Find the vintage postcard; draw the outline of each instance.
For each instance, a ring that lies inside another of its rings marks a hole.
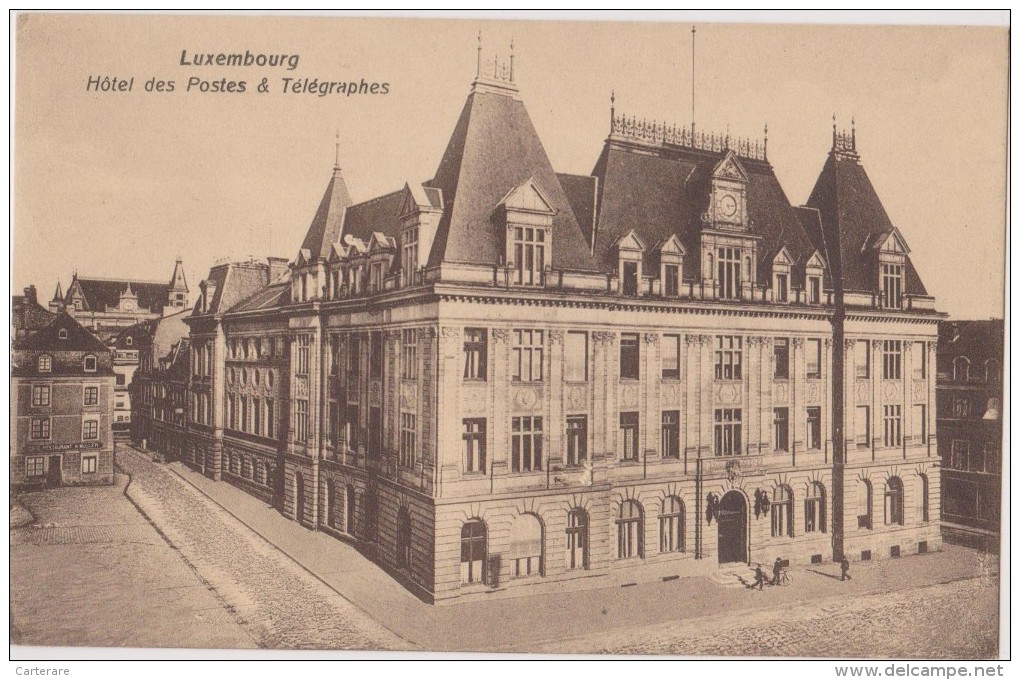
[[[616,21],[22,13],[14,16],[10,618],[11,657],[77,659],[87,647],[129,658],[145,649],[255,657],[266,650],[647,655],[895,660],[1008,658],[1000,601],[1004,475],[1003,401],[1008,55],[1008,15],[969,26],[740,23],[741,16]]]

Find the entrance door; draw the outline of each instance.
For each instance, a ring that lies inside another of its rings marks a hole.
[[[61,469],[62,458],[58,455],[50,456],[47,474],[47,484],[50,486],[61,486],[62,482],[62,467]]]
[[[296,508],[295,513],[298,522],[304,522],[304,482],[302,474],[298,472],[299,473],[295,473],[295,504]]]
[[[718,519],[718,555],[720,563],[739,562],[747,563],[747,506],[743,495],[735,491],[725,493],[719,504]]]

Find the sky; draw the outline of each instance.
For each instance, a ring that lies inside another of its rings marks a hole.
[[[668,22],[569,22],[281,17],[21,15],[16,28],[13,267],[13,292],[34,283],[43,302],[51,298],[58,279],[65,290],[75,270],[84,276],[169,280],[176,256],[182,257],[193,295],[215,261],[272,255],[294,258],[332,172],[337,134],[343,175],[356,202],[432,178],[476,72],[478,32],[482,34],[483,56],[508,56],[511,38],[515,46],[515,75],[530,116],[557,172],[590,173],[609,130],[610,93],[615,92],[617,113],[689,126],[693,85],[697,129],[760,138],[767,122],[769,159],[791,203],[805,203],[831,146],[833,114],[842,130],[855,120],[858,152],[886,210],[912,250],[911,257],[939,310],[959,318],[1002,317],[1005,234],[1007,35],[1005,28],[832,26],[713,23],[674,14]],[[386,94],[323,97],[282,91],[282,78],[388,83]],[[189,55],[209,53],[297,54],[298,67],[181,66],[182,49]],[[243,94],[184,91],[191,78],[246,81]],[[88,91],[93,77],[135,80],[131,92]],[[145,83],[152,78],[175,81],[174,93],[146,92]],[[697,26],[693,83],[691,25]],[[256,91],[264,77],[270,91]]]

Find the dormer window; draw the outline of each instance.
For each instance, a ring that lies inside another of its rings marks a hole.
[[[41,373],[50,373],[52,370],[52,360],[51,356],[47,355],[41,355],[38,359],[38,371]]]
[[[401,263],[402,267],[402,285],[407,286],[414,284],[414,274],[417,268],[419,255],[418,254],[418,241],[419,227],[416,225],[404,230],[402,238]]]
[[[817,276],[807,276],[807,295],[809,304],[820,304],[821,300],[821,277]]]
[[[97,360],[96,356],[92,355],[85,355],[83,362],[83,367],[85,372],[97,372]]]
[[[663,292],[666,297],[679,297],[680,268],[679,265],[671,264],[663,264]]]
[[[881,287],[881,297],[880,295],[881,306],[885,308],[896,309],[900,308],[903,288],[903,266],[898,264],[883,263],[881,267],[882,276]]]
[[[68,333],[67,329],[63,328],[61,328],[58,332],[58,337],[60,340],[64,340],[68,339]]]
[[[133,338],[129,336],[125,339],[126,346],[128,346],[129,347],[133,345]]]
[[[774,280],[775,296],[775,301],[778,302],[785,303],[789,301],[789,275],[784,273],[782,274],[775,274]]]
[[[556,212],[533,177],[507,193],[497,206],[498,216],[506,222],[506,259],[515,285],[544,286],[544,274],[547,264],[551,263],[552,233],[553,216]]]
[[[741,248],[727,247],[718,247],[717,260],[719,292],[719,297],[723,299],[739,299],[741,295]]]
[[[683,258],[686,252],[678,237],[674,234],[660,244],[657,248],[660,264],[660,292],[665,297],[679,297],[681,293],[681,284],[683,273]]]

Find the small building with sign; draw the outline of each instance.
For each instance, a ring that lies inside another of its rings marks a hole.
[[[109,348],[68,314],[64,312],[56,316],[49,324],[14,344],[12,362],[11,436],[10,478],[12,487],[111,484],[113,480],[114,453],[112,431],[114,392],[113,356]]]

